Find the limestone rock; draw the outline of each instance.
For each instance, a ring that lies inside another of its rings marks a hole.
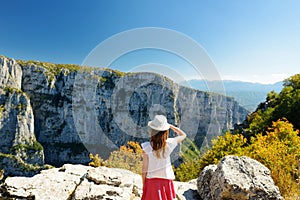
[[[23,67],[23,80],[22,85],[25,92],[29,94],[33,107],[36,123],[35,131],[38,140],[45,148],[45,161],[50,164],[59,165],[66,163],[88,163],[88,152],[99,153],[104,160],[109,156],[110,152],[117,149],[131,140],[143,142],[147,139],[147,123],[154,114],[161,113],[167,115],[169,122],[177,124],[188,133],[188,137],[195,138],[198,147],[209,145],[211,138],[226,130],[232,128],[234,124],[243,121],[248,113],[237,104],[233,99],[220,95],[207,93],[180,86],[160,75],[149,73],[125,74],[121,75],[114,71],[105,69],[100,69],[89,71],[80,71],[67,73],[63,71],[56,75],[51,86],[45,74],[50,73],[41,66],[32,65]],[[173,161],[179,157],[174,156]]]
[[[174,185],[176,193],[177,199],[178,200],[199,200],[200,198],[200,197],[197,191],[197,179],[194,179],[188,182],[180,182],[174,181]]]
[[[208,166],[203,170],[198,179],[198,191],[200,195],[203,200],[219,200],[223,199],[244,200],[279,200],[283,199],[277,186],[274,185],[274,182],[270,175],[270,170],[266,167],[257,161],[250,158],[244,156],[240,157],[234,156],[225,156],[220,162],[217,166]]]
[[[7,196],[11,197],[16,196],[20,198],[46,199],[67,200],[74,191],[79,184],[86,173],[89,167],[85,166],[77,165],[65,165],[61,168],[56,168],[42,171],[41,173],[29,178],[30,177],[8,177],[5,181],[3,188]]]
[[[126,170],[118,169],[113,169],[104,167],[96,168],[80,165],[75,165],[65,164],[63,167],[40,171],[42,172],[30,178],[26,177],[8,177],[2,187],[3,193],[8,197],[12,197],[16,196],[20,198],[51,199],[59,200],[76,199],[118,199],[123,200],[141,196],[141,176],[138,175]]]
[[[139,200],[142,195],[142,177],[127,170],[103,167],[95,168],[89,166],[66,164],[59,168],[55,168],[41,171],[40,173],[32,177],[7,177],[0,189],[0,197],[7,198],[18,197],[18,199],[57,200],[78,200],[87,199],[91,200],[95,199],[127,200]],[[189,182],[178,182],[174,181],[174,184],[178,200],[196,200],[200,198],[197,192],[196,179]]]
[[[76,163],[87,164],[89,160],[89,153],[98,154],[104,159],[108,158],[111,152],[131,140],[141,142],[148,140],[147,123],[155,114],[164,114],[168,117],[168,121],[181,127],[187,133],[189,137],[194,139],[198,147],[209,145],[211,138],[233,127],[234,124],[244,120],[248,112],[237,104],[232,98],[216,94],[199,91],[176,84],[169,79],[160,75],[152,73],[133,73],[127,74],[108,69],[92,68],[80,68],[73,70],[55,64],[38,62],[23,62],[1,57],[0,62],[0,87],[2,91],[0,99],[0,113],[5,119],[0,126],[0,137],[8,141],[1,147],[0,152],[17,155],[27,162],[40,164],[44,162],[56,166],[61,166],[66,163]],[[37,151],[26,157],[27,151],[10,152],[11,147],[15,145],[12,138],[20,138],[15,141],[27,141],[19,144],[33,146],[34,138],[45,148],[41,154]],[[10,109],[12,114],[8,115],[9,108],[14,108],[15,102],[21,108],[27,109],[27,117],[22,117],[16,114],[16,109]],[[179,146],[171,158],[174,165],[178,160]],[[15,92],[4,93],[4,88],[16,88]],[[7,127],[20,127],[20,132]],[[28,138],[32,138],[32,142],[27,142]],[[42,155],[44,153],[44,159],[39,159]],[[12,97],[18,99],[13,101]]]
[[[39,165],[44,165],[44,154],[43,149],[39,142],[36,139],[34,131],[34,118],[30,100],[27,95],[23,92],[19,90],[14,88],[10,88],[10,89],[2,92],[0,88],[0,104],[2,108],[0,117],[0,145],[1,149],[0,162],[0,169],[5,169],[5,176],[10,175],[10,176],[19,175],[31,175],[35,171],[30,169],[30,173],[25,167],[21,172],[21,169],[17,169],[16,166],[25,166],[26,164]]]
[[[116,200],[129,199],[135,197],[140,197],[142,191],[141,184],[142,186],[141,180],[141,176],[133,173],[129,171],[120,169],[114,169],[103,167],[99,168],[95,168],[88,170],[85,180],[79,185],[74,194],[74,199],[111,199]]]
[[[213,177],[215,170],[216,172],[217,166],[215,165],[207,165],[202,171],[198,179],[197,180],[197,188],[200,196],[203,197],[203,200],[208,200],[212,199],[211,196],[211,190],[210,185],[211,187],[211,183],[212,175]]]
[[[21,89],[22,70],[20,65],[13,59],[11,59],[4,57],[0,57],[0,88],[4,88],[7,87]]]

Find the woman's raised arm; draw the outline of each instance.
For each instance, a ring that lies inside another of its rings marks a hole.
[[[172,125],[170,125],[170,129],[172,129],[178,136],[176,137],[177,143],[179,143],[183,141],[186,137],[186,133],[179,128]]]

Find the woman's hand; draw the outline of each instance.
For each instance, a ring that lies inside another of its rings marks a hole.
[[[177,142],[179,143],[183,140],[185,139],[186,135],[184,131],[183,131],[179,128],[172,125],[170,125],[170,129],[172,129],[175,133],[179,135],[179,136],[175,138],[177,138]]]

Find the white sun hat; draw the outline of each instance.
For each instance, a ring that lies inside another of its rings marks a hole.
[[[170,124],[167,121],[166,117],[163,115],[156,115],[153,120],[148,122],[148,126],[153,129],[159,131],[164,131],[169,129],[170,128]]]

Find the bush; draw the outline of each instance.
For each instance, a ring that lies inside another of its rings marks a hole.
[[[300,139],[297,135],[299,131],[293,129],[293,125],[285,119],[274,122],[265,135],[259,134],[251,139],[251,145],[245,148],[244,154],[262,163],[270,169],[272,177],[275,183],[279,188],[283,196],[287,198],[294,198],[289,195],[300,195],[299,189],[300,167]]]
[[[88,165],[91,166],[95,167],[99,167],[103,165],[103,160],[98,154],[94,155],[91,153],[90,152],[89,157],[91,161]]]
[[[5,110],[4,105],[0,105],[0,120],[2,117],[3,113]]]
[[[222,158],[227,155],[247,156],[257,160],[270,169],[272,177],[275,183],[279,188],[282,194],[285,199],[295,199],[295,197],[300,196],[300,139],[298,135],[299,131],[294,129],[292,124],[285,119],[282,119],[272,123],[272,126],[266,132],[255,135],[248,144],[243,136],[239,134],[234,135],[228,132],[224,136],[220,136],[212,142],[212,148],[205,152],[200,159],[192,160],[183,163],[176,170],[176,179],[182,181],[187,181],[198,177],[202,169],[209,164],[217,164],[220,160]]]
[[[202,158],[197,158],[193,160],[188,160],[181,164],[175,171],[176,175],[176,179],[180,181],[187,181],[198,177],[200,173],[204,168],[206,166],[210,164],[217,164],[224,156],[229,155],[243,155],[243,147],[246,143],[246,139],[240,134],[233,135],[228,131],[224,136],[220,136],[212,141],[212,148],[203,153]]]
[[[41,151],[43,150],[43,146],[38,142],[36,141],[31,144],[32,145],[26,144],[19,144],[12,147],[11,147],[10,151],[12,152],[16,152],[22,150],[31,151],[29,150],[37,151]]]
[[[126,145],[121,146],[119,150],[111,152],[111,153],[108,159],[104,161],[103,160],[98,154],[94,155],[90,153],[89,156],[91,160],[92,161],[88,164],[91,166],[97,167],[101,166],[105,166],[113,168],[117,168],[126,169],[138,174],[141,174],[142,170],[143,152],[142,148],[141,147],[138,142],[129,141]]]
[[[108,167],[119,168],[126,169],[138,174],[141,174],[142,170],[143,152],[142,148],[141,147],[138,142],[129,141],[126,145],[120,147],[120,150],[112,152],[109,157],[108,160],[105,161],[105,165]]]
[[[4,175],[4,169],[0,170],[0,181],[3,179]]]

